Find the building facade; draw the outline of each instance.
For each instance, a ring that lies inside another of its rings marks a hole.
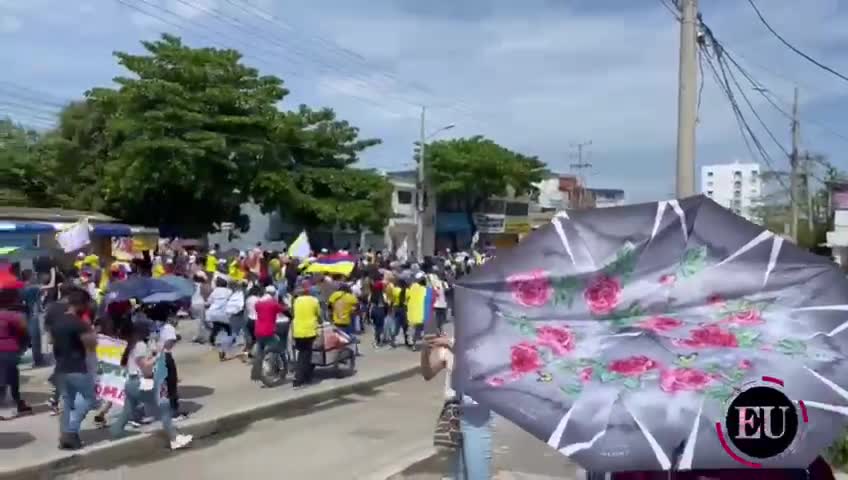
[[[588,188],[587,189],[591,197],[595,208],[601,208],[621,206],[625,204],[625,194],[623,190],[618,189]]]
[[[753,163],[734,163],[730,164],[709,165],[701,167],[701,189],[702,193],[724,207],[749,220],[755,222],[759,220],[756,209],[760,206],[760,201],[763,194],[763,186],[759,164]]]

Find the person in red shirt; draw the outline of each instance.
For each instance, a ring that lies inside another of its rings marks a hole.
[[[22,399],[20,391],[19,355],[25,351],[29,342],[27,326],[20,295],[24,285],[20,282],[10,273],[3,271],[0,280],[0,401],[5,400],[7,388],[10,390],[11,396],[17,408],[17,415],[32,414],[32,408]]]
[[[287,323],[283,323],[285,328],[278,328],[277,318],[287,312],[286,307],[279,302],[276,297],[276,288],[272,286],[267,286],[264,294],[256,304],[256,319],[254,329],[254,333],[257,350],[251,370],[251,379],[256,381],[260,378],[265,349],[272,348],[285,347]]]

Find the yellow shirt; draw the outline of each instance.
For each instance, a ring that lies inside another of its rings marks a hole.
[[[397,286],[392,286],[391,291],[392,298],[389,303],[393,306],[399,306],[401,303],[402,298],[405,304],[409,297],[409,289],[407,288],[406,292],[402,295],[402,288]]]
[[[159,278],[165,275],[166,273],[164,266],[160,264],[155,264],[152,270],[152,274],[153,278]]]
[[[318,333],[320,314],[320,303],[316,297],[309,295],[298,296],[294,301],[293,307],[292,334],[294,338],[305,338],[316,337]]]
[[[81,271],[83,266],[83,260],[78,260],[74,262],[74,267],[77,271]]]
[[[351,325],[352,316],[358,302],[356,298],[353,294],[348,292],[336,291],[329,297],[328,302],[332,307],[333,324],[342,327]]]
[[[427,291],[426,287],[416,283],[407,290],[407,320],[410,326],[416,326],[424,324],[424,305]]]
[[[236,259],[230,263],[229,268],[229,274],[230,278],[234,281],[240,281],[245,279],[245,273],[240,264]]]
[[[215,256],[210,254],[211,255],[207,255],[205,268],[206,272],[211,273],[215,273],[217,270],[218,259]]]

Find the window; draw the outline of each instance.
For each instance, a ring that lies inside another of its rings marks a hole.
[[[741,198],[741,192],[739,191],[735,191],[734,194],[734,198]]]
[[[488,200],[484,205],[482,213],[503,214],[505,210],[505,202],[501,200]]]
[[[713,192],[712,190],[708,190],[707,192],[707,196],[713,196]]]
[[[707,174],[708,177],[712,177],[714,176],[714,172],[710,171],[708,171]]]
[[[741,181],[738,181],[734,182],[734,188],[738,189],[741,188],[742,184],[742,182]]]
[[[750,177],[750,182],[751,184],[755,184],[757,183],[757,179],[756,177],[752,177],[751,179]]]
[[[708,181],[707,184],[708,187],[712,187],[714,184],[714,182],[712,181]]]
[[[506,205],[505,214],[509,216],[528,216],[529,206],[527,203],[519,202],[508,202]]]
[[[402,190],[397,192],[397,200],[399,204],[403,205],[407,205],[412,204],[413,196],[412,192]]]

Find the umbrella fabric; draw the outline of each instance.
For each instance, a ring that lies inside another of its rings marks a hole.
[[[173,275],[166,275],[160,278],[160,280],[172,285],[180,295],[190,298],[194,294],[195,286],[192,280],[184,277]]]
[[[154,294],[180,294],[175,286],[161,279],[157,279],[138,276],[140,277],[132,277],[122,281],[114,282],[110,285],[105,297],[106,303],[121,301],[126,301],[132,299],[145,299]]]
[[[726,210],[702,195],[684,200],[559,213],[550,223],[464,278],[456,290],[456,341],[455,388],[510,420],[589,470],[602,471],[738,468],[739,464],[723,450],[716,432],[716,422],[724,423],[727,402],[745,383],[767,376],[783,379],[787,397],[805,402],[810,422],[803,425],[803,440],[780,456],[759,461],[767,468],[804,468],[841,433],[846,418],[838,413],[848,401],[848,392],[836,386],[848,384],[845,356],[848,349],[848,280],[831,260],[812,254]]]

